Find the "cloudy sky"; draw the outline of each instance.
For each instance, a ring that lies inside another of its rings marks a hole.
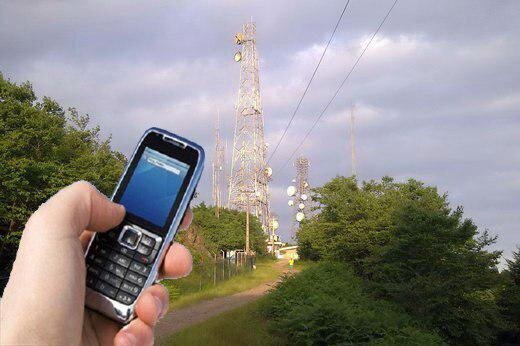
[[[228,1],[81,1],[1,1],[0,6],[0,71],[14,82],[31,81],[38,94],[51,96],[65,106],[75,106],[101,126],[105,135],[112,134],[114,147],[127,155],[144,128],[160,126],[189,137],[202,144],[208,152],[208,167],[213,153],[213,129],[218,108],[221,115],[223,135],[231,144],[240,66],[233,61],[234,45],[233,36],[251,16],[257,25],[261,75],[261,89],[267,141],[273,148],[308,80],[343,6],[345,1]],[[311,160],[310,184],[317,187],[336,175],[350,174],[347,113],[351,104],[356,103],[358,172],[361,180],[390,175],[401,181],[414,176],[448,193],[453,205],[463,205],[467,216],[499,237],[496,248],[505,250],[506,257],[520,241],[520,4],[516,0],[491,1],[429,1],[401,0],[354,73],[300,152]],[[284,142],[271,163],[275,171],[283,164],[346,74],[393,1],[389,0],[352,0],[311,88]],[[295,173],[291,163],[271,183],[272,209],[280,215],[282,237],[289,241],[290,215],[284,190]],[[207,167],[200,189],[200,200],[211,201],[210,171]]]

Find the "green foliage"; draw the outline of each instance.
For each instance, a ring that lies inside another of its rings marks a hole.
[[[221,250],[225,251],[239,249],[244,249],[245,243],[246,213],[227,209],[221,209],[219,219],[215,215],[215,208],[207,206],[203,203],[193,208],[194,218],[193,227],[196,231],[204,240],[205,248],[214,254],[220,255]],[[250,247],[259,255],[265,254],[265,236],[260,222],[257,218],[252,216],[250,219]]]
[[[112,150],[110,146],[110,139],[100,140],[99,127],[89,128],[89,115],[81,115],[72,107],[66,113],[56,101],[45,97],[39,102],[29,82],[18,85],[7,80],[0,74],[0,170],[0,247],[2,254],[2,264],[0,268],[0,277],[7,278],[16,252],[19,237],[12,233],[21,231],[29,215],[36,210],[38,206],[63,187],[77,180],[86,180],[95,185],[98,189],[106,194],[110,194],[114,188],[126,161],[125,157],[120,153]],[[0,282],[0,295],[5,283]]]
[[[499,275],[496,267],[500,252],[487,252],[484,247],[496,241],[485,232],[479,237],[477,228],[470,219],[463,219],[462,208],[451,210],[446,195],[439,195],[436,188],[427,186],[413,179],[405,183],[397,183],[385,176],[380,182],[370,181],[358,186],[354,178],[337,177],[315,191],[315,198],[321,205],[321,213],[302,225],[297,237],[302,258],[327,259],[346,262],[352,265],[356,273],[369,282],[377,295],[396,302],[430,329],[434,330],[451,342],[466,344],[486,344],[492,341],[501,324],[497,301]]]
[[[508,268],[504,272],[505,282],[505,286],[502,292],[499,304],[503,317],[504,315],[505,323],[504,330],[500,338],[503,343],[516,344],[520,344],[520,247],[517,247],[517,251],[513,253],[512,259],[508,259],[507,262]]]
[[[61,188],[77,180],[88,180],[106,194],[111,193],[125,163],[125,157],[120,153],[113,151],[110,146],[110,139],[101,140],[99,136],[99,127],[89,128],[89,115],[79,115],[75,108],[70,108],[67,114],[58,103],[46,97],[38,102],[29,82],[18,85],[6,80],[0,74],[0,96],[3,100],[0,105],[0,179],[0,230],[5,231],[20,230],[31,213],[42,203]]]
[[[364,291],[361,279],[354,274],[349,265],[342,263],[322,262],[305,270],[298,275],[288,278],[260,302],[259,312],[262,316],[271,320],[271,328],[277,334],[286,336],[291,344],[302,345],[368,344],[423,345],[436,345],[444,343],[440,337],[432,333],[426,332],[417,325],[414,320],[394,304],[383,300],[376,300]]]

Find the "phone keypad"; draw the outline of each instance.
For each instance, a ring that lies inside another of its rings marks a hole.
[[[121,245],[117,240],[119,235],[119,230],[110,230],[112,231],[97,235],[90,248],[86,258],[87,272],[86,282],[87,286],[103,294],[124,304],[129,305],[133,303],[144,286],[160,247],[161,241],[153,238],[143,233],[141,238],[138,243],[135,251]]]

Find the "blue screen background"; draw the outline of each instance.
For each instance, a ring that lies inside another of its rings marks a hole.
[[[169,213],[178,194],[189,167],[188,165],[149,148],[145,148],[143,153],[126,188],[126,189],[119,202],[124,205],[127,211],[148,221],[160,227],[164,226]]]

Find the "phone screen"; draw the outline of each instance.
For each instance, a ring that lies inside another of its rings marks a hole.
[[[151,223],[160,228],[164,227],[173,205],[177,198],[190,167],[189,165],[176,159],[161,153],[146,146],[121,197],[119,203],[123,204],[128,212],[133,214]]]

